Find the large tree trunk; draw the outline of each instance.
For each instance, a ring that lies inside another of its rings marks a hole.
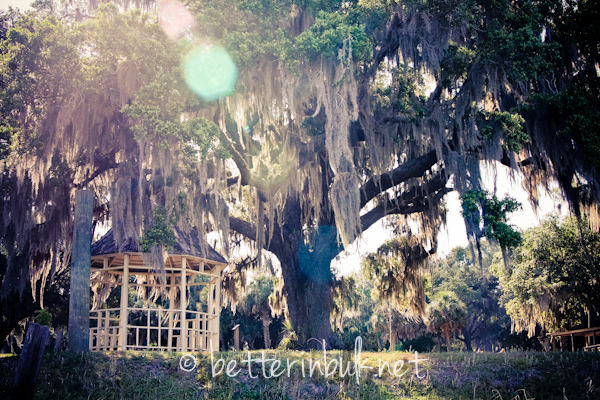
[[[281,264],[287,298],[288,311],[293,328],[301,341],[311,347],[317,348],[322,346],[322,340],[326,340],[328,347],[339,347],[339,343],[331,328],[330,316],[331,302],[331,286],[332,274],[330,268],[332,257],[319,250],[317,245],[311,252],[303,243],[292,243],[293,239],[289,236],[286,240],[291,248],[296,248],[296,254],[276,254]],[[316,343],[310,339],[317,339]]]
[[[328,193],[333,179],[333,173],[330,168],[324,152],[319,158],[322,170],[330,172],[322,175],[323,200],[321,204],[320,215],[316,216],[319,221],[318,231],[309,233],[311,244],[306,245],[304,241],[306,228],[311,229],[314,221],[308,218],[308,223],[301,222],[301,215],[310,210],[302,210],[297,192],[288,194],[283,212],[275,214],[276,221],[261,220],[260,223],[266,223],[269,239],[264,247],[277,257],[281,265],[290,321],[294,330],[301,341],[312,347],[322,347],[322,340],[326,340],[330,347],[341,347],[341,343],[333,333],[330,321],[332,272],[329,264],[342,250],[337,241],[337,233],[333,211],[329,207]],[[419,177],[437,163],[437,152],[431,151],[425,155],[405,163],[378,177],[374,177],[362,185],[360,193],[360,207],[362,208],[380,193],[410,179]],[[402,198],[407,204],[425,202],[421,206],[390,204],[381,204],[360,217],[361,227],[363,231],[388,214],[409,214],[429,209],[425,204],[431,202],[435,205],[447,191],[445,187],[446,180],[441,174],[429,182],[423,193],[437,193],[433,199],[425,201],[425,197],[409,191],[403,194]],[[234,160],[240,171],[241,185],[251,184],[251,174],[245,161],[234,148],[238,145],[222,132],[221,138],[223,143],[229,144]],[[256,242],[260,233],[252,223],[232,216],[230,220],[230,229]],[[269,197],[260,189],[258,195],[262,202],[267,202]]]
[[[331,284],[333,277],[330,266],[331,262],[340,251],[337,243],[335,226],[320,226],[311,246],[307,246],[302,235],[302,227],[300,223],[300,209],[298,200],[287,200],[280,244],[276,247],[272,241],[269,250],[273,252],[280,261],[286,292],[289,317],[294,330],[302,343],[314,348],[322,348],[322,340],[326,340],[327,348],[338,348],[342,345],[333,333],[330,320],[331,298]]]

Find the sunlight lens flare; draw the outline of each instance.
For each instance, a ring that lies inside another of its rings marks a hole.
[[[216,100],[232,93],[234,89],[237,78],[237,69],[233,61],[225,49],[217,46],[202,46],[190,52],[186,58],[184,64],[184,77],[189,87],[206,101]]]
[[[161,0],[158,5],[159,21],[162,28],[168,37],[172,40],[176,40],[182,36],[188,31],[195,26],[195,21],[193,17],[186,7],[176,0]]]

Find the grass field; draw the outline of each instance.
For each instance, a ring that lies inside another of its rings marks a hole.
[[[323,352],[266,351],[262,363],[263,351],[216,353],[211,361],[211,356],[196,355],[183,358],[181,353],[145,352],[72,354],[67,352],[45,353],[36,388],[36,399],[285,399],[394,399],[399,398],[422,399],[541,399],[600,399],[600,353],[535,353],[531,352],[483,353],[430,353],[418,354],[418,362],[414,362],[415,354],[403,352],[363,353],[358,357],[352,352],[328,351],[324,357]],[[0,357],[0,399],[9,397],[18,360],[18,356]],[[359,377],[356,373],[355,364],[361,365]],[[249,370],[247,359],[251,359]]]

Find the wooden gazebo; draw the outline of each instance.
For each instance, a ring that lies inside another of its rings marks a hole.
[[[101,284],[122,287],[119,308],[98,308],[90,311],[90,351],[120,350],[166,350],[186,352],[193,351],[211,351],[211,344],[213,351],[219,351],[220,288],[221,284],[221,273],[228,262],[208,244],[201,244],[196,231],[187,234],[175,227],[174,231],[176,242],[170,251],[165,262],[166,282],[158,283],[158,279],[146,279],[151,276],[159,277],[152,267],[144,265],[142,254],[139,244],[132,240],[125,243],[119,251],[116,246],[112,230],[91,246],[91,284]],[[169,290],[174,288],[179,292],[178,305],[171,299],[169,308],[138,308],[130,306],[128,296],[129,286],[142,287],[153,287],[160,286]],[[187,310],[187,289],[197,285],[209,285],[207,312]],[[146,278],[129,280],[131,276]],[[132,318],[132,313],[137,316],[142,318]]]
[[[550,339],[552,347],[552,351],[556,351],[556,346],[555,339],[560,340],[560,337],[570,337],[571,345],[571,351],[575,351],[575,337],[578,336],[585,337],[585,346],[583,349],[584,351],[595,350],[600,349],[600,344],[596,344],[597,342],[596,337],[600,335],[600,327],[591,327],[593,328],[588,328],[566,331],[550,333],[548,335]],[[562,352],[562,346],[561,349]]]

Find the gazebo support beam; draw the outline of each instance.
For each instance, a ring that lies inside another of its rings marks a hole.
[[[221,310],[220,301],[220,291],[221,283],[220,278],[217,278],[215,284],[215,308],[214,312],[216,316],[213,320],[214,331],[215,345],[215,351],[219,352],[220,346],[220,314]],[[217,264],[216,269],[217,273],[220,277],[221,266]]]
[[[126,351],[127,341],[128,306],[129,268],[129,254],[124,254],[124,260],[123,273],[121,289],[120,314],[120,346],[122,351]]]
[[[181,312],[181,327],[180,331],[181,337],[181,351],[182,353],[186,352],[187,344],[187,329],[186,310],[187,306],[186,295],[186,258],[182,256],[181,282],[180,294]]]

